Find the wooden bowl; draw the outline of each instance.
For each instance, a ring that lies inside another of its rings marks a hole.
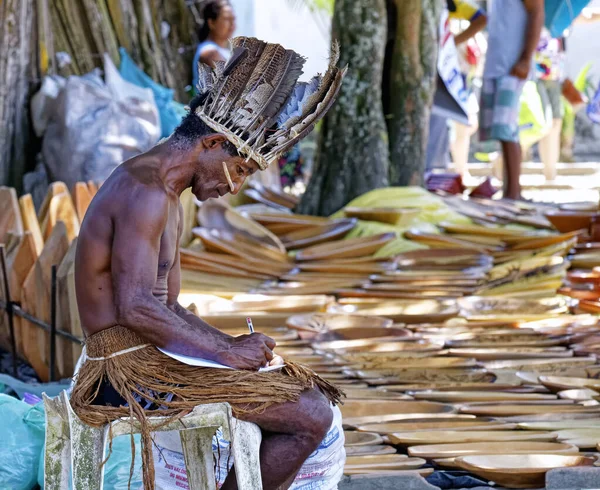
[[[314,339],[315,342],[342,340],[370,339],[377,338],[383,341],[393,341],[397,339],[407,339],[414,335],[410,330],[402,328],[368,327],[349,327],[334,329],[317,335]]]
[[[518,426],[515,424],[507,424],[489,419],[485,418],[473,418],[471,419],[411,419],[400,421],[370,424],[358,427],[358,431],[364,431],[382,434],[389,434],[411,430],[414,431],[459,431],[464,432],[477,431],[510,430]]]
[[[280,239],[288,250],[292,250],[305,248],[339,238],[345,235],[356,226],[357,219],[340,219],[338,220],[329,220],[328,224],[324,225],[319,225],[294,231],[280,236]]]
[[[405,226],[411,222],[414,218],[420,214],[421,210],[420,208],[367,208],[349,207],[344,209],[344,214],[349,218],[355,218],[367,221],[373,221],[391,224],[398,226]]]
[[[290,328],[297,330],[302,330],[320,333],[338,329],[354,328],[358,327],[363,328],[387,328],[392,326],[393,320],[382,317],[362,315],[338,314],[324,314],[319,313],[315,314],[293,315],[286,320],[286,325]]]
[[[342,240],[338,240],[315,246],[303,249],[296,254],[296,260],[301,261],[312,261],[329,260],[346,259],[370,256],[372,255],[385,245],[396,238],[396,233],[385,233],[380,235]]]
[[[462,406],[459,412],[471,414],[478,416],[503,417],[555,413],[563,413],[567,414],[578,413],[596,413],[600,414],[600,408],[596,407],[585,407],[578,405],[571,404],[565,405],[559,404],[555,405],[545,404],[535,404],[532,401],[532,404],[510,404],[504,405],[496,404],[492,405]]]
[[[360,446],[371,446],[376,445],[383,444],[383,438],[377,433],[362,432],[350,431],[344,431],[345,441],[344,445],[347,447]]]
[[[472,443],[477,442],[501,442],[524,441],[551,442],[557,439],[557,434],[550,432],[505,430],[487,431],[417,431],[392,433],[388,435],[389,440],[394,444],[410,446],[428,444]]]
[[[578,452],[578,448],[570,444],[553,442],[533,442],[529,441],[521,442],[517,441],[501,442],[491,442],[460,443],[412,446],[408,450],[409,455],[415,457],[420,457],[428,459],[436,458],[455,458],[473,455],[500,454],[531,454],[558,453],[569,454]]]
[[[261,225],[252,219],[243,215],[227,204],[219,200],[210,200],[202,204],[198,213],[198,218],[201,225],[206,228],[224,230],[232,233],[236,233],[252,240],[256,240],[276,248],[285,254],[285,248],[277,236]]]
[[[361,473],[365,470],[374,472],[396,470],[412,470],[420,468],[426,464],[426,460],[419,458],[409,458],[399,454],[392,454],[377,456],[373,455],[369,456],[353,456],[346,459],[344,470],[344,474]]]
[[[540,376],[539,381],[551,391],[556,392],[567,390],[584,388],[595,389],[600,389],[600,380],[591,378],[564,377],[556,376]]]
[[[459,312],[456,302],[452,301],[422,300],[423,301],[407,300],[396,300],[392,301],[386,300],[361,301],[361,298],[348,298],[344,300],[339,300],[337,305],[332,306],[331,309],[336,312],[346,312],[372,316],[370,315],[381,316],[392,319],[396,323],[416,324],[427,323],[440,323],[457,316]]]
[[[577,211],[557,210],[544,212],[545,216],[558,231],[562,233],[566,233],[581,230],[589,230],[593,218],[599,214],[597,212],[589,211]]]
[[[364,455],[379,455],[394,454],[397,452],[395,448],[391,446],[387,445],[368,445],[364,446],[350,446],[345,448],[347,457],[351,456]]]
[[[532,401],[551,400],[556,399],[556,395],[533,393],[511,393],[487,391],[478,392],[476,391],[422,391],[411,394],[415,399],[420,400],[436,401],[444,403],[481,402],[504,401],[504,402],[513,401]]]
[[[600,392],[586,388],[581,389],[571,389],[558,392],[558,398],[572,400],[576,402],[585,401],[595,399],[600,396]]]
[[[505,454],[503,455],[487,455],[462,457],[457,460],[459,466],[481,477],[508,488],[539,488],[544,486],[546,473],[550,470],[557,468],[593,465],[595,459],[576,455],[571,456],[563,455],[533,454],[519,455]]]
[[[430,402],[404,401],[391,401],[383,400],[377,403],[367,400],[349,400],[341,407],[344,423],[350,425],[359,425],[387,420],[394,420],[394,418],[423,418],[425,414],[450,414],[456,412],[453,406],[443,404]]]

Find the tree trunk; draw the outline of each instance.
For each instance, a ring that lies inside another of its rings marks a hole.
[[[386,186],[389,157],[387,130],[383,114],[381,86],[387,28],[386,0],[336,0],[333,21],[333,38],[340,42],[341,52],[340,66],[349,65],[348,72],[341,88],[339,98],[323,122],[315,168],[304,196],[297,211],[305,214],[329,215],[337,211],[354,198],[376,188]]]
[[[35,17],[33,0],[0,0],[0,185],[10,185],[21,189],[23,172],[28,154],[29,136],[29,119],[28,108],[29,86],[29,73],[32,54],[32,43],[31,34]]]
[[[395,0],[397,21],[395,45],[392,62],[390,101],[391,116],[388,123],[390,140],[390,183],[397,186],[420,185],[423,181],[428,133],[431,108],[437,80],[437,58],[439,42],[439,22],[442,6],[441,0]]]

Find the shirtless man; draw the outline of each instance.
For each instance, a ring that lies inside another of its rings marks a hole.
[[[180,275],[179,239],[183,220],[179,196],[189,186],[200,201],[238,193],[247,177],[258,171],[258,165],[239,156],[237,150],[224,136],[211,130],[191,112],[170,139],[119,166],[101,187],[88,210],[79,235],[75,268],[77,296],[83,329],[87,337],[117,324],[130,329],[149,343],[176,353],[210,359],[237,369],[256,370],[273,359],[274,340],[260,333],[232,337],[212,327],[179,305]],[[274,405],[262,413],[244,417],[262,428],[263,436],[260,457],[264,489],[287,488],[306,459],[318,446],[332,424],[332,413],[329,402],[320,391],[314,389],[302,393],[298,402]],[[118,393],[105,384],[94,404],[122,404]],[[237,488],[233,470],[224,484],[224,490]],[[223,166],[225,162],[233,185],[231,190]]]

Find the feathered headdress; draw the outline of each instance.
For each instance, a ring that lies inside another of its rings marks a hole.
[[[308,82],[298,82],[305,60],[302,56],[277,44],[266,43],[255,38],[239,37],[232,40],[232,56],[228,62],[216,62],[214,69],[200,62],[198,66],[199,75],[198,92],[204,96],[195,113],[212,129],[225,135],[236,147],[242,155],[257,162],[261,170],[265,170],[270,163],[277,160],[310,132],[331,107],[339,91],[346,69],[338,69],[339,49],[337,42],[333,44],[328,70],[323,76],[317,75]]]

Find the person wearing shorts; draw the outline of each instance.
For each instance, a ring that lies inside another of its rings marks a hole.
[[[482,141],[496,140],[501,142],[504,164],[504,198],[521,199],[520,179],[522,154],[519,138],[519,120],[520,98],[525,83],[533,73],[533,56],[536,50],[544,22],[544,0],[496,0],[492,2],[488,17],[489,32],[487,57],[484,71],[480,112],[480,137]]]

